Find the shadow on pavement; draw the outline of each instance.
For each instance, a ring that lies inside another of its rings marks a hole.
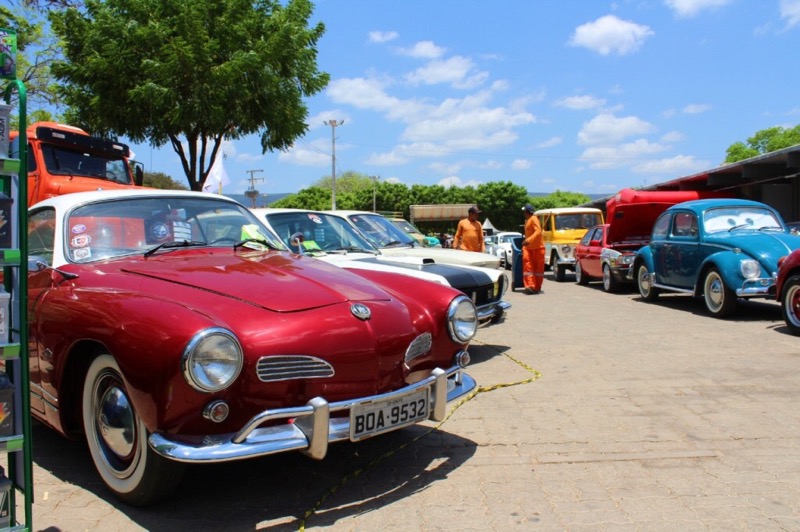
[[[350,516],[376,510],[406,497],[444,479],[473,455],[477,446],[474,442],[426,425],[418,425],[358,443],[344,442],[332,445],[323,461],[312,460],[299,453],[289,453],[242,461],[189,467],[186,476],[173,497],[147,508],[128,507],[117,500],[99,479],[84,442],[67,440],[44,426],[34,423],[34,463],[77,490],[84,490],[116,507],[136,524],[149,531],[198,530],[297,530],[307,514],[319,505],[315,513],[307,518],[306,526],[330,526]]]

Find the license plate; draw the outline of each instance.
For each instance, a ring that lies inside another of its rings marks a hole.
[[[385,400],[359,404],[353,407],[350,414],[350,440],[356,441],[422,421],[428,418],[429,391],[426,387],[417,391],[398,397]]]

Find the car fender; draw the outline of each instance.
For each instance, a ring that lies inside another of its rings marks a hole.
[[[800,252],[792,252],[781,265],[779,269],[779,273],[776,285],[776,300],[780,302],[782,296],[783,286],[786,280],[793,275],[800,272]]]
[[[640,266],[640,265],[644,264],[650,273],[654,273],[654,262],[652,253],[652,249],[648,246],[644,246],[638,250],[634,263],[632,271],[632,276],[633,274],[635,280],[637,273],[636,273]]]
[[[741,274],[740,262],[743,260],[749,259],[756,260],[748,254],[729,250],[723,250],[708,256],[704,259],[697,271],[697,277],[695,283],[695,295],[700,295],[704,291],[702,289],[707,272],[712,268],[716,268],[719,272],[726,286],[734,290],[741,287],[745,279]],[[757,261],[762,271],[762,276],[764,273],[763,266]]]

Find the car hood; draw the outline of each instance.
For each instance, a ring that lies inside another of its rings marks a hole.
[[[276,312],[292,312],[331,305],[349,301],[389,300],[390,296],[379,287],[357,275],[332,265],[311,258],[297,257],[282,253],[256,253],[202,254],[174,252],[141,260],[129,261],[120,268],[123,273],[142,276],[191,287],[251,303]],[[294,295],[290,298],[284,297],[288,292]]]
[[[719,245],[729,248],[737,248],[760,261],[769,272],[777,271],[777,263],[778,259],[789,254],[793,250],[800,248],[800,236],[776,232],[736,231],[718,233],[706,236],[705,243]]]
[[[659,215],[675,203],[662,203],[652,202],[639,204],[617,205],[609,219],[608,235],[607,240],[610,245],[632,241],[640,241],[645,244],[649,239],[654,224]]]
[[[460,250],[439,248],[405,247],[385,247],[380,250],[385,255],[391,257],[415,257],[432,258],[436,263],[468,265],[492,268],[499,266],[499,260],[496,256],[486,253],[480,253]]]

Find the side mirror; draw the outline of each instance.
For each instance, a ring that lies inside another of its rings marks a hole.
[[[137,186],[143,186],[144,172],[143,163],[139,162],[133,162],[134,184]]]
[[[589,243],[590,246],[592,246],[596,247],[601,245],[601,244],[600,240],[591,240]]]
[[[38,272],[42,271],[48,268],[48,263],[42,256],[28,256],[28,273]]]

